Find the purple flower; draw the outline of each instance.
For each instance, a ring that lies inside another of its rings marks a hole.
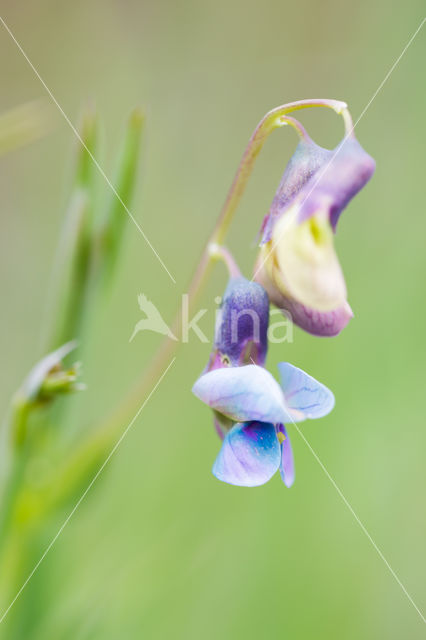
[[[260,253],[256,267],[256,278],[266,289],[271,301],[280,308],[289,312],[294,322],[306,331],[319,336],[336,336],[346,325],[353,314],[349,306],[344,278],[334,247],[334,234],[339,216],[348,203],[368,181],[374,172],[375,162],[362,148],[354,137],[347,138],[334,150],[322,149],[306,136],[299,144],[285,171],[269,212],[262,225],[263,234]]]
[[[209,371],[199,378],[193,388],[194,394],[214,410],[224,437],[222,447],[213,467],[213,473],[218,479],[231,484],[243,486],[258,486],[268,481],[279,468],[285,485],[291,486],[294,480],[294,466],[291,446],[284,424],[300,422],[308,418],[319,418],[329,413],[334,405],[334,397],[330,390],[300,369],[288,363],[279,363],[281,386],[265,368],[255,364],[238,367],[221,368]]]
[[[294,480],[294,467],[292,451],[285,424],[324,416],[334,407],[334,396],[328,389],[306,373],[288,363],[280,363],[281,386],[263,366],[267,349],[267,332],[269,316],[269,303],[266,293],[260,285],[240,277],[231,279],[225,292],[217,321],[214,348],[205,373],[198,379],[193,388],[194,394],[213,409],[216,430],[223,441],[222,447],[213,467],[213,474],[222,481],[241,486],[256,486],[266,483],[279,468],[285,485],[290,486]]]
[[[267,332],[269,320],[269,302],[268,297],[263,287],[257,283],[249,281],[241,276],[231,278],[225,291],[221,306],[216,317],[215,339],[214,346],[207,369],[208,370],[226,366],[237,366],[253,361],[261,365],[265,362],[267,350]]]

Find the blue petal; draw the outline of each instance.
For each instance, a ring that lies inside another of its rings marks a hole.
[[[227,483],[240,486],[258,486],[267,482],[279,468],[281,457],[280,446],[274,425],[260,422],[250,422],[235,425],[228,433],[225,438],[220,452],[213,466],[212,471],[216,478]]]
[[[335,401],[333,393],[329,389],[302,370],[288,363],[283,362],[278,365],[281,379],[281,384],[284,394],[286,404],[292,411],[292,421],[297,422],[309,418],[317,418],[325,416],[333,409]]]
[[[284,425],[279,425],[278,431],[282,433],[285,439],[281,442],[281,456],[280,471],[281,477],[286,486],[290,488],[294,482],[295,476],[295,470],[293,454],[291,445],[289,437]]]
[[[213,370],[201,376],[197,381],[192,389],[195,395],[209,406],[237,422],[244,422],[254,420],[271,423],[283,423],[292,420],[291,415],[286,408],[282,391],[279,385],[272,375],[262,367],[255,365],[248,365],[241,367],[229,367]]]

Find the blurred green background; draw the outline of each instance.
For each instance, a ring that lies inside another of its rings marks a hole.
[[[150,360],[161,338],[146,332],[127,342],[139,315],[137,293],[144,292],[170,320],[210,231],[250,134],[263,113],[283,102],[316,97],[347,100],[355,121],[422,20],[424,3],[346,2],[221,0],[64,2],[36,0],[25,4],[2,1],[2,16],[74,124],[84,104],[92,100],[102,118],[100,164],[110,176],[128,112],[138,104],[146,110],[147,120],[137,193],[131,210],[178,282],[174,286],[130,221],[112,296],[93,319],[84,375],[89,391],[73,398],[69,430],[89,429],[93,421],[107,415]],[[249,490],[223,485],[209,473],[220,444],[212,428],[210,412],[190,394],[192,383],[206,363],[210,347],[194,339],[179,349],[177,360],[105,470],[9,613],[9,626],[15,636],[35,639],[258,639],[415,639],[424,637],[423,622],[300,437],[290,428],[297,466],[296,484],[288,491],[277,476],[265,486]],[[421,610],[426,610],[425,569],[425,330],[426,220],[423,209],[424,185],[425,37],[423,28],[357,126],[358,139],[378,163],[374,178],[340,220],[337,242],[355,318],[337,339],[316,339],[295,328],[293,345],[271,346],[268,364],[272,371],[281,359],[301,366],[333,389],[338,403],[330,417],[303,425],[304,434]],[[1,158],[0,258],[1,346],[0,397],[4,414],[10,398],[33,363],[42,356],[41,341],[51,271],[70,186],[76,142],[70,127],[53,107],[51,134]],[[296,140],[293,132],[285,127],[267,142],[232,228],[229,244],[248,275],[256,255],[254,239]],[[45,96],[44,89],[6,31],[0,26],[0,111]],[[300,115],[317,143],[336,146],[344,127],[333,112],[317,111]],[[217,267],[200,303],[212,309],[226,282],[223,268]],[[68,512],[47,523],[40,548],[47,547]],[[99,198],[106,202],[111,198],[108,185],[99,177]],[[212,335],[212,314],[200,323]]]

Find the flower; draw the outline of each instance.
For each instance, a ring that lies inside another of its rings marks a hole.
[[[267,294],[261,286],[242,277],[232,277],[229,282],[217,317],[214,347],[205,371],[192,387],[195,395],[213,409],[216,430],[223,441],[221,450],[213,466],[213,473],[218,479],[231,484],[243,486],[256,486],[266,483],[279,468],[285,485],[291,486],[294,480],[294,465],[292,451],[285,423],[324,416],[334,407],[334,395],[323,385],[301,370],[288,363],[280,363],[281,386],[263,366],[266,358],[269,305]]]
[[[255,279],[264,286],[272,302],[278,307],[289,312],[295,324],[312,334],[320,336],[335,336],[346,326],[353,314],[347,301],[347,292],[343,274],[334,247],[334,234],[340,214],[349,202],[371,178],[375,168],[375,162],[363,149],[354,137],[347,138],[334,150],[322,149],[306,135],[299,144],[285,171],[269,212],[265,218],[262,227],[263,234],[260,253],[255,267]]]
[[[284,483],[289,487],[293,484],[295,475],[292,449],[285,425],[302,421],[308,418],[319,418],[329,413],[334,405],[334,396],[329,389],[300,369],[286,362],[278,364],[281,378],[281,386],[267,370],[256,364],[215,369],[207,372],[198,379],[193,388],[194,394],[214,410],[216,415],[225,418],[220,423],[225,432],[222,447],[213,467],[213,473],[219,480],[239,486],[258,486],[268,481],[279,468]]]

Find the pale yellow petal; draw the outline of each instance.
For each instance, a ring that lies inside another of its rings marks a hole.
[[[273,271],[275,280],[280,279],[279,285],[288,294],[303,305],[322,311],[327,311],[335,309],[345,303],[347,294],[344,277],[334,247],[334,236],[327,212],[319,212],[302,223],[298,222],[298,209],[296,204],[285,213],[275,226],[272,239],[272,255],[267,259],[272,261],[268,270]],[[276,269],[271,266],[274,262]]]

